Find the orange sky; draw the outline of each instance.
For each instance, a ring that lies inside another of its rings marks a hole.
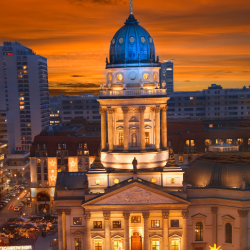
[[[134,0],[134,15],[140,23],[153,37],[157,54],[162,62],[165,58],[175,59],[174,82],[176,91],[195,90],[202,90],[212,83],[220,84],[224,87],[239,87],[250,85],[250,0],[176,0],[172,1],[162,0]],[[105,60],[109,52],[109,44],[116,31],[122,26],[129,14],[128,0],[45,0],[41,1],[27,0],[9,0],[1,2],[0,29],[0,44],[4,41],[19,41],[24,45],[31,48],[39,54],[48,58],[48,64],[50,91],[50,95],[58,95],[62,93],[68,95],[80,93],[78,92],[98,94],[99,84],[105,81],[104,76]]]

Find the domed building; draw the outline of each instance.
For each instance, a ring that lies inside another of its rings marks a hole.
[[[168,98],[165,86],[159,87],[159,62],[155,58],[155,50],[153,39],[147,31],[139,25],[131,10],[125,25],[117,31],[111,40],[110,49],[110,57],[106,64],[106,83],[102,84],[99,98],[101,118],[101,148],[99,154],[89,169],[85,172],[84,177],[76,172],[66,173],[58,173],[55,195],[55,201],[57,206],[58,224],[59,250],[209,250],[213,245],[221,246],[221,250],[245,250],[250,248],[250,240],[249,229],[250,221],[248,216],[250,195],[248,169],[247,157],[216,153],[208,153],[197,158],[183,169],[176,163],[173,150],[169,149],[167,143],[167,104]],[[244,159],[243,164],[239,163],[239,159]]]

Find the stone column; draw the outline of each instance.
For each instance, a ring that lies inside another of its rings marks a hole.
[[[105,250],[109,250],[111,249],[110,246],[111,248],[110,240],[111,242],[110,231],[110,213],[103,213],[103,214],[105,221]]]
[[[149,212],[146,212],[142,213],[144,220],[144,248],[142,249],[147,250],[149,250],[150,249],[149,244],[149,235],[148,226]]]
[[[100,108],[99,110],[101,115],[101,148],[102,150],[106,150],[106,117],[105,112],[106,114],[105,110],[106,111],[104,108]]]
[[[124,219],[124,250],[129,250],[130,246],[129,245],[129,223],[130,213],[123,213]]]
[[[183,230],[182,243],[183,241],[182,247],[183,245],[182,250],[188,250],[188,243],[187,228],[187,220],[189,212],[188,211],[184,211],[182,212],[183,222]]]
[[[141,148],[141,150],[144,151],[145,149],[145,131],[144,116],[144,112],[146,108],[145,106],[141,106],[139,107],[140,117],[140,138],[141,144],[140,142]]]
[[[66,232],[66,215],[64,211],[63,210],[62,217],[62,227],[63,241],[62,243],[63,247],[62,249],[65,250],[67,249]]]
[[[239,238],[240,236],[239,243],[240,241],[239,246],[239,250],[246,250],[247,248],[247,220],[248,210],[238,210],[238,212],[240,219],[240,225]]]
[[[113,109],[109,108],[108,111],[108,136],[109,150],[110,152],[113,151],[113,132],[114,134],[113,129]]]
[[[124,139],[124,151],[128,151],[129,134],[129,118],[128,114],[129,108],[125,107],[122,107],[123,113],[123,123]]]
[[[85,249],[87,250],[91,249],[91,229],[90,220],[91,214],[89,213],[85,214],[84,213],[85,221],[85,238],[86,236],[85,241]]]
[[[156,107],[155,110],[155,148],[156,150],[160,150],[160,107]]]
[[[71,209],[65,209],[64,212],[65,210],[66,220],[66,247],[67,245],[66,249],[69,250],[71,249],[71,235],[70,231],[71,221]]]
[[[169,250],[169,219],[168,221],[169,216],[169,212],[164,212],[162,213],[163,221],[163,250]]]
[[[212,240],[213,244],[217,244],[217,217],[218,207],[211,207],[212,217]]]
[[[60,209],[55,210],[57,211],[58,219],[58,250],[63,250],[63,231],[62,226],[63,228],[62,221],[62,215],[63,211],[64,210]]]
[[[161,136],[162,146],[165,150],[167,147],[167,111],[168,107],[166,106],[162,108],[161,126]]]

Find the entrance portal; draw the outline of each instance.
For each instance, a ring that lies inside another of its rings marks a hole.
[[[142,250],[142,245],[141,236],[131,236],[131,250]]]

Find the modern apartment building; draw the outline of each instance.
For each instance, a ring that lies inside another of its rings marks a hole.
[[[168,119],[179,119],[188,118],[192,119],[213,120],[223,120],[227,119],[231,120],[240,119],[250,119],[250,87],[246,87],[235,89],[224,89],[219,85],[213,84],[207,89],[200,91],[174,92],[172,95],[168,95],[171,97],[168,102]]]
[[[45,57],[38,55],[30,49],[17,42],[3,42],[3,46],[0,46],[0,128],[0,142],[9,144],[9,153],[10,154],[17,155],[16,151],[28,151],[35,136],[45,129],[49,126],[49,98],[48,83],[47,60]],[[16,166],[16,170],[21,169],[25,166]],[[11,159],[10,155],[7,157]]]
[[[166,84],[167,91],[168,95],[169,95],[173,94],[174,90],[174,86],[173,71],[173,64],[174,60],[172,59],[165,59],[163,63],[161,63],[160,75],[160,79],[161,87],[163,83]]]
[[[67,96],[61,95],[61,121],[66,124],[70,123],[71,119],[87,119],[88,122],[100,121],[101,118],[99,112],[99,104],[97,100],[98,96],[93,95],[89,94],[83,94],[85,95],[73,96]]]

